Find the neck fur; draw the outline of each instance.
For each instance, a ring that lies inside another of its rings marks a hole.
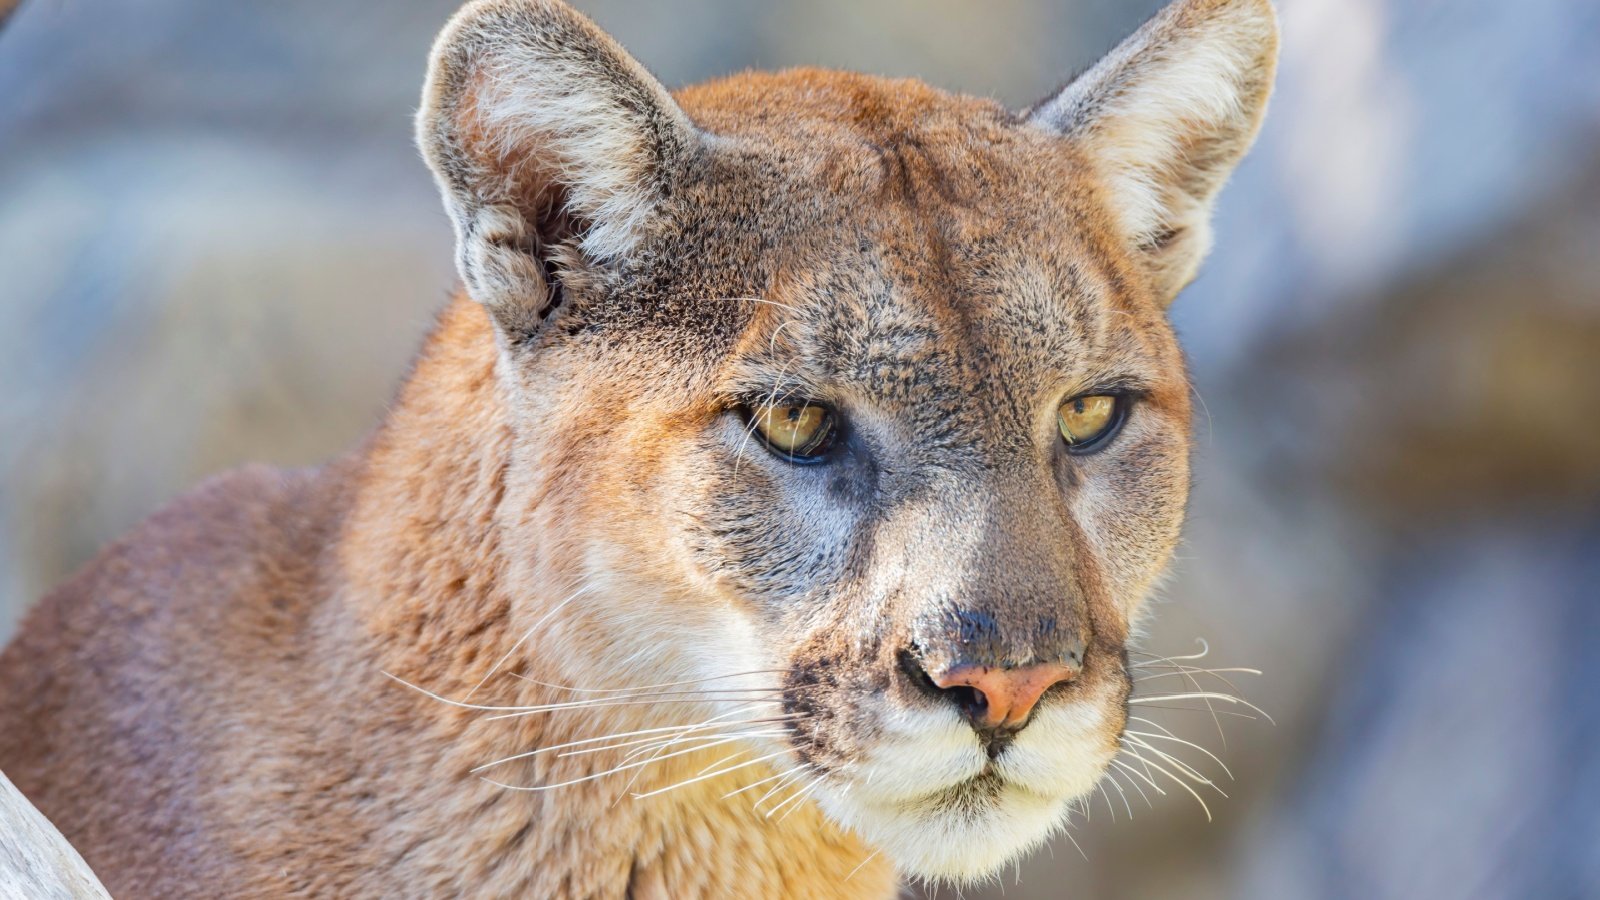
[[[362,777],[381,782],[410,809],[379,810],[383,829],[406,833],[404,858],[384,871],[385,878],[425,879],[450,872],[442,888],[472,884],[474,894],[523,892],[541,896],[892,896],[893,869],[852,836],[832,826],[803,794],[808,778],[784,776],[787,757],[739,766],[767,753],[738,738],[712,747],[707,739],[660,746],[613,743],[650,737],[632,732],[696,724],[718,714],[713,705],[667,698],[533,712],[522,709],[603,697],[553,686],[613,688],[617,677],[587,671],[571,637],[586,626],[574,603],[558,609],[573,585],[512,584],[519,565],[503,538],[513,440],[490,321],[479,305],[458,298],[441,318],[390,413],[355,464],[358,484],[335,552],[339,602],[321,632],[338,636],[338,658],[360,660],[347,675],[382,700],[361,711],[372,716],[375,746],[353,749],[373,761]],[[593,741],[568,748],[523,755],[575,741]],[[723,730],[772,730],[771,724]]]

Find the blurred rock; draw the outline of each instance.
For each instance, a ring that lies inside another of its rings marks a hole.
[[[1600,578],[1600,515],[1584,524],[1523,518],[1498,520],[1493,526],[1446,529],[1393,554],[1385,572],[1381,624],[1351,649],[1335,704],[1304,767],[1303,777],[1276,814],[1254,828],[1243,896],[1291,900],[1319,898],[1600,897],[1600,770],[1592,749],[1600,734],[1600,709],[1588,663],[1600,622],[1593,586]]]
[[[1521,214],[1502,231],[1463,247],[1455,257],[1405,280],[1378,303],[1333,327],[1284,342],[1260,365],[1286,374],[1274,383],[1296,386],[1279,397],[1241,384],[1238,389],[1299,411],[1306,427],[1298,436],[1307,445],[1285,450],[1285,456],[1318,466],[1314,477],[1328,480],[1372,516],[1394,525],[1426,526],[1515,512],[1600,509],[1600,253],[1600,161],[1598,156],[1591,171]]]

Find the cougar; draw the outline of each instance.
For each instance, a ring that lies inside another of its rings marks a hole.
[[[1277,24],[1267,0],[1177,0],[1081,76],[1025,111],[909,81],[814,69],[742,74],[671,93],[593,23],[556,0],[475,0],[449,21],[432,51],[416,132],[454,228],[461,290],[440,316],[384,420],[356,450],[314,470],[243,469],[211,479],[139,525],[35,606],[0,660],[0,765],[120,897],[246,896],[890,897],[907,877],[959,883],[984,878],[1046,840],[1110,766],[1128,721],[1130,635],[1179,538],[1189,484],[1191,393],[1167,309],[1208,252],[1212,203],[1260,126],[1275,69]]]

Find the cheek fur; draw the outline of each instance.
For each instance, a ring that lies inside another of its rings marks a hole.
[[[795,466],[777,460],[752,437],[747,437],[744,422],[728,415],[679,469],[689,485],[684,508],[694,511],[686,520],[698,565],[725,583],[731,592],[775,615],[817,606],[845,576],[852,543],[858,532],[859,517],[849,497],[841,499],[831,487],[838,476],[824,468]]]
[[[792,725],[795,746],[803,761],[824,770],[839,770],[860,761],[867,748],[882,739],[881,705],[872,699],[883,695],[889,686],[889,672],[875,659],[880,643],[867,635],[852,637],[852,633],[834,624],[818,628],[796,648],[789,658],[783,692],[784,711],[797,717]]]
[[[1103,583],[1125,616],[1139,605],[1165,569],[1178,542],[1189,488],[1187,442],[1164,421],[1131,424],[1114,448],[1087,461],[1068,488],[1069,508],[1086,548],[1093,557]]]

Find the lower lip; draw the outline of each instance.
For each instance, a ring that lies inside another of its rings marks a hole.
[[[984,799],[992,799],[994,795],[1015,789],[1015,786],[1005,781],[989,767],[978,775],[952,786],[936,791],[913,802],[924,803],[931,801],[936,803],[957,801],[971,798],[975,794],[981,794]]]

